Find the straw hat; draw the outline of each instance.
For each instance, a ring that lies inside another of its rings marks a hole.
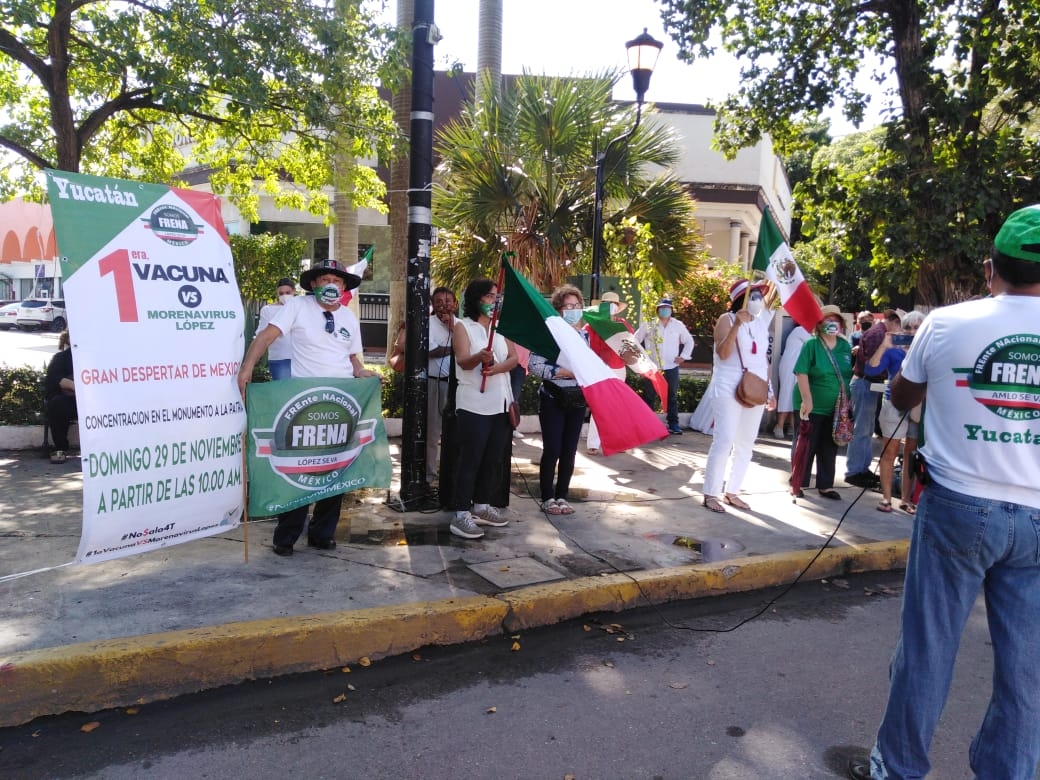
[[[617,311],[615,312],[615,316],[619,314],[627,308],[627,304],[623,301],[622,301],[617,293],[613,291],[609,291],[602,294],[600,301],[603,302],[617,304]]]

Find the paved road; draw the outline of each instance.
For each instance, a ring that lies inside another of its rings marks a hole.
[[[801,584],[757,619],[727,634],[672,628],[727,629],[761,608],[775,592],[730,596],[583,620],[463,646],[434,648],[341,671],[257,681],[142,707],[134,714],[120,710],[39,719],[24,727],[0,730],[0,776],[7,778],[117,778],[252,777],[480,779],[491,778],[637,778],[738,780],[841,778],[849,754],[868,745],[884,704],[887,661],[896,637],[901,580],[898,574],[870,574],[839,581]],[[968,779],[967,745],[984,712],[992,668],[981,601],[965,634],[953,691],[933,749],[934,780]],[[80,730],[88,723],[100,724],[88,734]]]
[[[24,331],[16,330],[0,330],[0,365],[5,365],[11,367],[19,367],[27,365],[44,371],[52,355],[56,353],[59,334],[50,332]]]

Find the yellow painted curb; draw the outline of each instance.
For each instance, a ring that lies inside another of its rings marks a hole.
[[[247,680],[354,664],[361,656],[375,659],[404,653],[426,645],[447,645],[500,634],[508,606],[496,598],[478,596],[407,605],[238,623],[28,651],[5,658],[0,666],[0,726],[19,725],[39,716],[74,711],[91,711],[163,699]]]
[[[504,625],[507,632],[547,625],[599,611],[620,611],[641,606],[761,589],[790,583],[804,571],[818,551],[811,550],[775,554],[704,564],[604,576],[533,586],[506,593],[501,596],[512,607]],[[802,578],[806,581],[863,572],[905,568],[909,540],[898,540],[851,547],[829,548],[823,551]]]
[[[768,555],[707,564],[579,579],[525,587],[496,597],[474,596],[407,605],[238,623],[28,651],[4,658],[0,664],[0,727],[19,725],[40,716],[73,711],[92,711],[159,700],[242,681],[354,664],[361,657],[376,659],[406,653],[423,646],[455,644],[556,623],[593,612],[618,611],[641,606],[765,588],[792,582],[808,565],[817,551]],[[826,549],[803,576],[807,580],[905,567],[908,540]]]

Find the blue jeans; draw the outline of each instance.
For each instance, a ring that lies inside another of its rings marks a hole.
[[[924,778],[930,768],[928,751],[948,693],[961,634],[980,589],[984,593],[994,660],[993,689],[989,706],[968,755],[977,780],[1032,780],[1040,757],[1040,664],[1036,663],[1040,640],[1040,509],[962,494],[933,483],[926,487],[915,516],[906,573],[900,636],[890,664],[890,696],[871,757],[872,776],[875,780]]]
[[[850,392],[854,422],[853,438],[847,446],[846,457],[846,475],[851,475],[869,472],[873,456],[872,446],[879,393],[870,390],[870,381],[864,378],[854,377],[850,385]]]

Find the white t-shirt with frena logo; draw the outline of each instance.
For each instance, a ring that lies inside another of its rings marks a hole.
[[[930,313],[919,330],[902,365],[902,377],[914,383],[927,383],[923,451],[931,475],[942,485],[958,492],[1040,508],[1040,346],[1040,297],[1003,295],[941,308]]]

